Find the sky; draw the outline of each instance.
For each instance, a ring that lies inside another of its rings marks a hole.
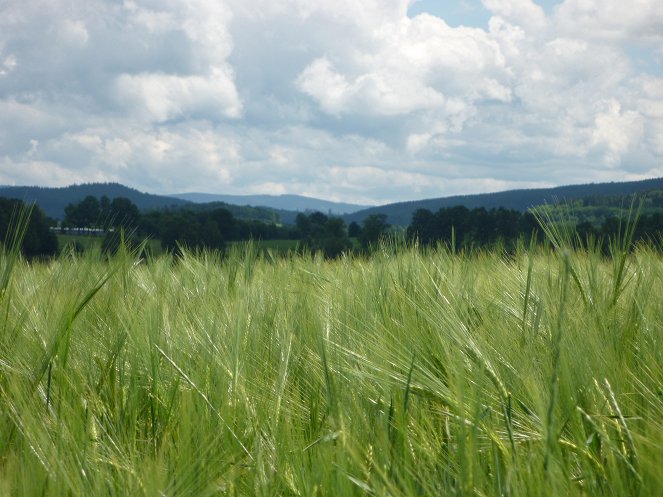
[[[375,204],[470,193],[593,182],[633,180],[663,176],[663,1],[659,0],[99,0],[0,0],[0,184],[54,186],[91,182],[118,182],[151,193],[298,194],[345,202]]]

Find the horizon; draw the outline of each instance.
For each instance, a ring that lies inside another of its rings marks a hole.
[[[65,189],[78,186],[103,185],[116,185],[137,191],[144,194],[176,198],[186,195],[202,195],[236,197],[284,197],[291,196],[332,203],[353,205],[367,209],[395,204],[417,202],[458,197],[498,194],[516,191],[547,190],[561,188],[620,183],[636,183],[663,179],[663,175],[635,180],[615,181],[602,181],[555,185],[547,187],[519,188],[481,192],[460,193],[436,197],[428,197],[400,200],[378,204],[357,204],[350,202],[337,201],[319,197],[287,193],[279,194],[258,193],[250,194],[234,194],[193,191],[176,193],[157,193],[114,181],[104,182],[94,182],[74,183],[67,185],[59,186],[29,185],[12,185],[0,184],[0,188],[44,188]]]
[[[380,205],[432,198],[579,184],[640,180],[663,175],[663,3],[652,0],[639,1],[637,7],[614,0],[371,0],[359,3],[331,0],[269,2],[265,0],[174,0],[165,4],[153,0],[28,2],[9,0],[0,7],[0,185],[37,184],[56,188],[78,182],[116,182],[154,193],[223,191],[227,195],[297,195],[356,205]]]

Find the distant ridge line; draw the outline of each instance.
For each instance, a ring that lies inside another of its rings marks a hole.
[[[191,193],[172,194],[173,197],[197,203],[219,202],[243,206],[252,206],[267,207],[280,210],[299,211],[320,211],[325,213],[330,212],[335,215],[350,214],[373,206],[363,205],[325,200],[307,196],[290,194],[274,195],[260,194],[262,195],[236,195],[201,193],[193,192]]]
[[[19,199],[29,203],[34,202],[50,217],[56,219],[63,219],[66,205],[79,202],[89,195],[99,198],[105,195],[110,198],[123,197],[127,198],[137,205],[140,210],[145,210],[184,206],[190,203],[183,200],[165,196],[141,192],[136,189],[114,182],[108,183],[90,183],[76,184],[63,187],[17,186],[0,186],[0,196]]]
[[[204,204],[226,203],[239,209],[244,205],[271,210],[280,217],[281,222],[293,223],[297,212],[316,211],[342,216],[346,223],[356,222],[360,223],[371,214],[386,214],[389,224],[409,226],[414,212],[419,209],[427,209],[434,212],[441,208],[462,205],[470,209],[482,207],[489,209],[501,207],[523,211],[537,205],[594,196],[621,195],[630,195],[658,189],[663,190],[663,177],[635,181],[591,183],[542,188],[520,189],[478,194],[470,194],[399,202],[367,208],[361,205],[336,202],[295,195],[250,195],[246,196],[191,193],[172,196],[151,194],[117,183],[97,183],[77,184],[64,187],[16,186],[0,186],[0,197],[17,198],[24,201],[37,203],[48,216],[57,219],[63,219],[65,205],[82,201],[88,194],[99,198],[104,195],[110,198],[127,197],[142,210],[183,207]],[[284,208],[277,205],[264,205],[265,200],[285,203]],[[207,201],[197,202],[182,197],[194,196]]]
[[[427,209],[433,212],[445,207],[452,207],[461,205],[471,209],[483,207],[488,209],[501,207],[523,211],[538,205],[559,201],[579,199],[585,197],[609,195],[629,195],[657,189],[663,189],[663,177],[635,181],[594,183],[561,186],[545,188],[520,189],[478,194],[457,195],[453,196],[400,202],[369,208],[344,216],[346,222],[360,222],[371,214],[386,214],[388,223],[399,225],[409,225],[414,212],[419,209]]]

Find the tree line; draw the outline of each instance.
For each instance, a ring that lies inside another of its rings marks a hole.
[[[208,209],[179,207],[141,212],[136,205],[127,198],[121,197],[111,199],[104,197],[87,196],[80,202],[67,205],[61,227],[65,230],[75,229],[81,231],[99,230],[105,233],[108,242],[103,245],[113,246],[113,241],[117,241],[117,231],[123,229],[126,240],[130,242],[147,238],[159,239],[163,248],[170,251],[177,251],[181,248],[197,249],[201,248],[224,249],[227,243],[233,241],[253,239],[279,239],[291,237],[290,230],[272,223],[250,220],[241,220],[234,217],[229,209],[214,207]]]
[[[231,242],[246,240],[297,240],[302,251],[321,252],[328,257],[335,257],[348,252],[370,252],[379,241],[394,231],[384,214],[376,214],[366,217],[360,225],[354,221],[347,226],[343,219],[318,212],[298,213],[294,225],[284,225],[254,220],[237,219],[228,209],[212,206],[206,209],[175,208],[142,212],[129,199],[88,196],[81,201],[67,205],[60,228],[87,231],[93,230],[106,234],[103,247],[110,250],[117,245],[119,231],[124,230],[124,238],[130,242],[147,238],[158,239],[165,250],[177,253],[181,248],[197,249],[206,248],[222,250]],[[485,248],[498,245],[508,249],[514,247],[518,240],[542,239],[540,226],[534,214],[506,208],[469,208],[457,206],[436,210],[419,209],[413,214],[411,223],[404,232],[406,239],[427,246],[446,244],[457,249]],[[35,206],[22,245],[23,253],[29,257],[54,255],[58,250],[57,239],[51,227],[56,223]],[[616,216],[608,216],[600,224],[587,222],[571,222],[576,244],[585,246],[588,239],[598,240],[606,248],[609,241],[624,233],[625,222]],[[663,232],[663,212],[654,212],[640,216],[633,232],[633,241],[646,240],[658,242]],[[21,201],[0,198],[0,239],[6,245],[12,216],[25,207]],[[568,222],[557,218],[558,223]]]
[[[512,246],[521,238],[531,238],[539,229],[539,225],[535,216],[529,212],[522,212],[513,209],[499,208],[486,209],[482,208],[469,209],[463,206],[458,206],[447,208],[442,208],[435,212],[425,209],[418,209],[413,215],[411,224],[407,229],[407,236],[411,241],[416,240],[423,245],[434,245],[440,243],[452,245],[456,248],[478,248],[491,246],[499,242],[506,246]]]
[[[125,239],[133,240],[148,238],[159,239],[163,249],[177,253],[181,248],[196,249],[206,248],[223,250],[229,242],[251,240],[298,240],[300,249],[315,252],[321,251],[328,257],[336,257],[355,248],[354,238],[359,247],[366,250],[388,232],[389,227],[384,214],[368,216],[361,225],[352,222],[349,226],[340,218],[317,212],[298,214],[294,225],[283,225],[256,220],[237,219],[228,209],[211,204],[208,209],[200,206],[153,210],[142,214],[131,201],[125,198],[108,199],[89,196],[77,203],[68,205],[65,209],[65,217],[62,223],[63,229],[90,230],[101,230],[108,232],[106,246],[113,247],[113,241],[117,241],[117,229],[122,228],[125,232]]]
[[[56,255],[58,248],[58,243],[56,235],[50,229],[52,222],[38,206],[26,206],[21,200],[4,198],[0,197],[0,241],[3,246],[9,246],[18,228],[17,223],[22,214],[27,210],[31,210],[30,215],[21,244],[21,251],[26,257],[31,258]]]
[[[463,206],[442,208],[435,212],[425,209],[417,210],[413,215],[412,221],[407,230],[408,239],[429,246],[442,243],[457,248],[482,248],[494,246],[498,244],[507,249],[513,248],[519,240],[533,240],[539,242],[543,239],[539,222],[532,212],[521,212],[517,210],[501,208],[486,209],[482,208],[469,209]],[[590,243],[608,253],[610,241],[625,236],[628,224],[633,222],[632,242],[645,241],[660,245],[663,235],[663,212],[654,212],[637,216],[633,213],[632,219],[612,215],[605,217],[599,224],[587,221],[577,222],[571,219],[565,219],[557,208],[551,208],[546,216],[548,222],[566,226],[572,235],[572,243],[577,247],[587,247]]]
[[[105,195],[99,198],[88,194],[81,202],[68,204],[65,208],[65,215],[61,225],[64,229],[97,230],[108,231],[113,228],[133,228],[137,226],[141,217],[138,207],[130,200],[124,197],[118,197],[111,199]]]
[[[606,248],[609,241],[623,235],[626,230],[627,220],[613,215],[605,218],[601,224],[597,225],[586,221],[575,224],[575,231],[578,236],[578,242],[585,244],[590,239],[595,240],[601,243],[602,248]],[[662,249],[661,243],[663,240],[663,212],[653,212],[639,215],[633,227],[632,238],[634,242],[650,242]]]

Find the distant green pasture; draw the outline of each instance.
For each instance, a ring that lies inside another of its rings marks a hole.
[[[84,252],[94,250],[100,250],[106,235],[87,235],[79,234],[75,235],[67,234],[57,234],[59,249],[61,254],[67,247],[77,244],[83,249]],[[146,249],[153,255],[160,255],[164,252],[161,246],[160,240],[156,239],[148,239]]]
[[[104,239],[104,235],[85,235],[57,234],[58,244],[61,253],[65,247],[77,244],[85,250],[89,250],[93,248],[100,248]]]
[[[300,242],[297,240],[252,240],[250,241],[241,241],[231,242],[227,244],[228,249],[233,247],[237,248],[241,248],[250,243],[258,252],[265,253],[268,251],[275,255],[285,255],[296,252]],[[85,251],[100,248],[104,239],[104,235],[66,234],[57,234],[58,241],[61,253],[67,246],[78,244]],[[164,253],[159,239],[149,239],[147,243],[147,248],[152,255],[159,255]]]
[[[275,255],[285,255],[296,252],[300,244],[299,240],[254,240],[250,241],[238,241],[229,243],[229,248],[232,247],[239,248],[244,247],[248,244],[252,245],[260,252],[264,253],[268,251]]]

